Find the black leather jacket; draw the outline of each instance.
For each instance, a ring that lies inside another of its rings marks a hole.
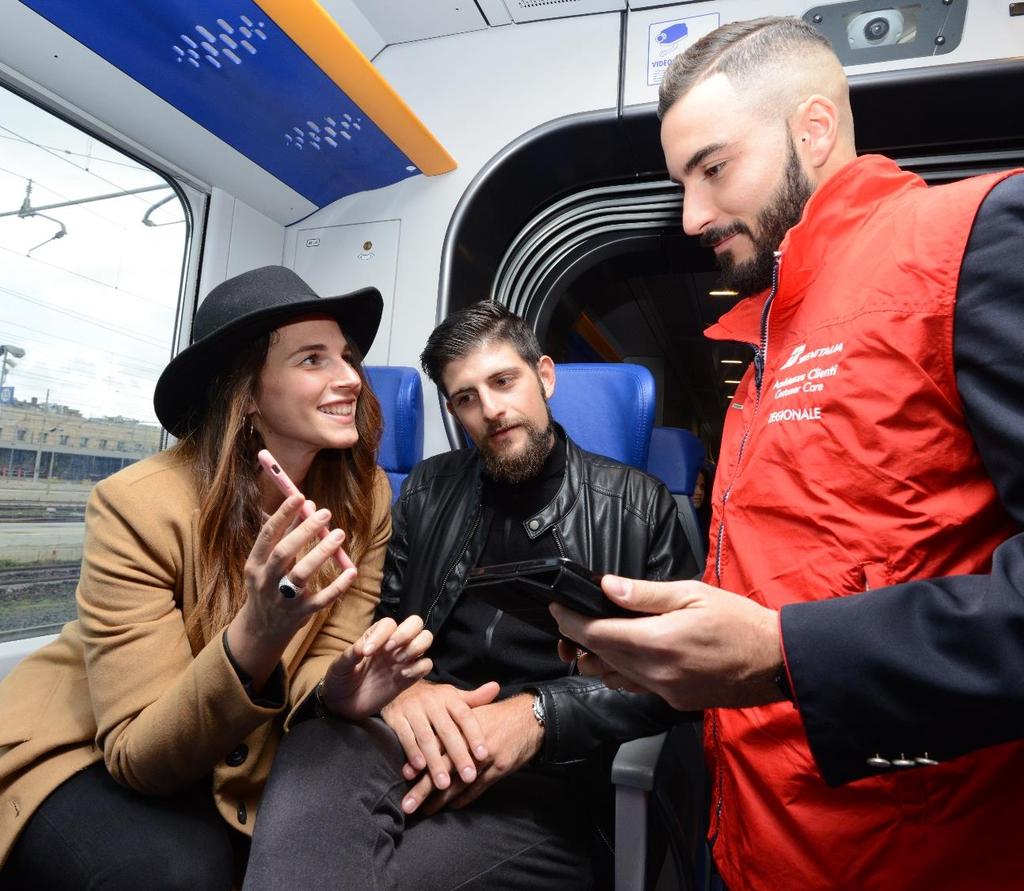
[[[562,555],[594,570],[653,580],[691,578],[697,569],[678,519],[676,504],[664,484],[638,470],[580,449],[567,437],[565,476],[554,501],[524,523],[526,534],[535,539],[551,530]],[[393,511],[393,530],[386,557],[379,614],[401,620],[414,613],[422,616],[429,630],[437,634],[461,595],[468,572],[476,565],[487,538],[492,512],[481,503],[480,462],[476,450],[466,449],[433,456],[416,466],[405,481]],[[527,685],[542,695],[546,712],[545,739],[539,761],[549,764],[564,764],[581,760],[605,742],[619,742],[659,732],[679,718],[658,696],[611,691],[596,679],[576,676],[574,666],[567,666],[567,677]]]

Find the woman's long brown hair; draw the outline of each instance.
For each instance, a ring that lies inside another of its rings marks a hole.
[[[243,568],[263,522],[257,453],[265,444],[246,416],[258,394],[259,377],[275,334],[271,332],[254,339],[249,347],[238,348],[233,365],[210,381],[205,394],[205,408],[191,432],[173,448],[191,467],[201,499],[198,529],[199,559],[196,606],[186,624],[191,637],[198,630],[206,641],[231,621],[246,599]],[[363,383],[356,409],[357,444],[347,449],[322,449],[315,458],[301,486],[306,497],[332,512],[331,526],[346,531],[345,548],[357,566],[367,547],[372,533],[373,493],[376,460],[382,429],[381,410],[352,343],[352,364]],[[330,559],[307,586],[316,591],[334,578],[341,569]]]

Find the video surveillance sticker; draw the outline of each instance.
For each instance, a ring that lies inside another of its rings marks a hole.
[[[712,13],[653,23],[649,27],[647,78],[648,87],[660,84],[665,71],[674,57],[691,45],[694,41],[716,29],[720,24],[720,14]]]

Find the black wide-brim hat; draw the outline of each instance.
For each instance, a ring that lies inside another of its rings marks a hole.
[[[155,412],[162,425],[172,434],[180,438],[192,430],[204,413],[207,385],[220,372],[231,365],[235,357],[233,349],[284,324],[291,318],[312,314],[330,315],[336,319],[347,341],[355,346],[361,356],[365,356],[373,341],[381,319],[383,302],[380,292],[372,287],[330,298],[322,298],[294,271],[282,266],[265,266],[233,277],[216,286],[201,303],[194,318],[192,344],[174,357],[161,374],[154,393]]]

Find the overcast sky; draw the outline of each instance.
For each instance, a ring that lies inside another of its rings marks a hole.
[[[42,211],[53,218],[0,216],[0,343],[21,346],[27,353],[7,375],[5,384],[14,386],[17,400],[44,399],[74,407],[91,417],[120,415],[156,424],[151,402],[154,382],[170,356],[186,229],[177,197],[151,213],[155,228],[141,224],[149,207],[174,193],[168,188],[106,201]],[[163,180],[146,168],[0,87],[0,214],[20,209],[30,178],[32,207],[161,184]],[[48,242],[62,224],[68,235]]]

